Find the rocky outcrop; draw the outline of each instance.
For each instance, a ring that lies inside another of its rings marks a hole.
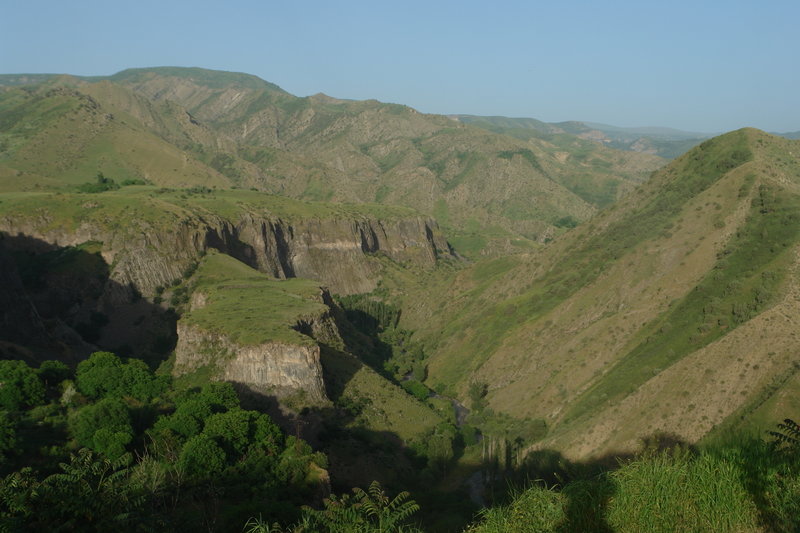
[[[168,285],[177,278],[207,249],[217,249],[277,278],[301,277],[318,280],[335,292],[342,294],[368,292],[375,288],[382,268],[381,262],[375,256],[381,254],[396,262],[432,267],[440,257],[452,254],[435,221],[420,217],[384,220],[362,217],[331,219],[313,218],[291,222],[276,218],[248,214],[234,221],[214,215],[176,217],[172,223],[157,227],[144,221],[136,221],[130,226],[114,229],[113,219],[101,224],[84,222],[69,230],[53,226],[46,220],[8,216],[0,218],[0,231],[12,236],[27,236],[58,246],[69,246],[95,240],[103,243],[103,256],[112,267],[111,278],[117,286],[134,288],[144,295],[153,294],[156,287]],[[126,294],[110,296],[125,299]]]
[[[212,379],[230,382],[245,387],[253,392],[281,397],[299,394],[305,403],[318,404],[326,401],[320,358],[320,347],[315,344],[304,345],[273,342],[250,346],[237,344],[224,335],[210,332],[178,322],[178,343],[175,350],[176,359],[173,374],[178,376],[207,367],[211,368]]]
[[[440,255],[451,253],[434,220],[419,218],[384,221],[376,219],[338,219],[328,220],[312,219],[294,223],[286,223],[280,220],[266,220],[248,216],[226,232],[213,236],[221,238],[225,252],[279,278],[300,277],[319,280],[336,292],[344,294],[368,292],[376,287],[381,265],[371,255],[380,253],[397,262],[408,262],[425,266],[433,266]]]
[[[304,342],[269,342],[253,345],[247,345],[235,342],[231,337],[223,333],[207,331],[182,319],[177,326],[178,341],[175,351],[176,356],[173,374],[177,376],[208,368],[212,378],[237,384],[257,393],[275,396],[279,398],[292,396],[307,404],[314,405],[327,401],[320,361],[320,342],[340,348],[344,344],[331,312],[333,301],[328,292],[322,289],[317,300],[327,306],[320,312],[306,316],[299,316],[292,328],[305,336]],[[207,299],[202,292],[196,291],[191,298],[191,309],[206,306]]]

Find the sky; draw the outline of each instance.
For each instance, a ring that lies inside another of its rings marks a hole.
[[[0,73],[67,73],[77,75],[109,75],[129,67],[190,66],[250,73],[274,83],[293,94],[305,96],[321,92],[338,98],[369,99],[405,104],[426,113],[492,115],[535,118],[550,122],[577,120],[625,126],[663,126],[692,131],[714,133],[750,126],[774,132],[800,131],[800,1],[741,0],[669,1],[508,1],[390,0],[354,1],[242,1],[168,0],[150,1],[0,0]]]

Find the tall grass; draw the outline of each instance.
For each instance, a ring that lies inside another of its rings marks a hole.
[[[608,508],[607,519],[612,531],[627,532],[695,532],[699,531],[730,532],[759,531],[757,508],[744,485],[740,473],[735,463],[706,453],[693,458],[684,451],[676,454],[664,453],[633,462],[610,475],[616,490]]]
[[[713,532],[800,531],[800,456],[796,450],[780,450],[758,439],[747,439],[733,445],[720,446],[696,452],[681,448],[649,453],[623,463],[615,470],[570,482],[562,487],[547,488],[537,485],[516,494],[509,506],[486,509],[480,515],[478,521],[467,529],[467,533],[532,532]]]
[[[522,533],[546,533],[559,531],[559,525],[565,521],[565,495],[539,486],[535,486],[517,494],[510,505],[506,507],[495,507],[484,509],[480,515],[480,522],[469,527],[466,533],[504,533],[512,531]]]

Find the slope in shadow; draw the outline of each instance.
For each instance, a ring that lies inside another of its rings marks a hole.
[[[100,254],[100,244],[90,242],[77,246],[61,247],[29,236],[0,233],[0,276],[3,282],[0,292],[0,312],[3,319],[0,340],[7,349],[2,353],[7,357],[13,357],[15,352],[36,361],[57,358],[74,365],[95,350],[108,350],[123,356],[133,355],[144,360],[153,368],[157,367],[175,347],[177,316],[174,311],[146,301],[131,284],[125,285],[111,279],[109,266]]]

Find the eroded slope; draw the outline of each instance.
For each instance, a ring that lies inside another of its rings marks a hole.
[[[618,205],[602,213],[540,254],[482,263],[463,273],[442,292],[441,311],[431,312],[436,306],[416,306],[427,341],[437,350],[429,368],[431,381],[453,386],[465,396],[470,382],[487,383],[489,406],[518,417],[545,418],[552,432],[544,444],[580,456],[633,446],[638,438],[664,431],[694,442],[735,413],[766,400],[789,379],[797,356],[791,323],[795,318],[795,270],[800,232],[800,165],[797,144],[753,130],[742,130],[708,141],[674,162]]]

